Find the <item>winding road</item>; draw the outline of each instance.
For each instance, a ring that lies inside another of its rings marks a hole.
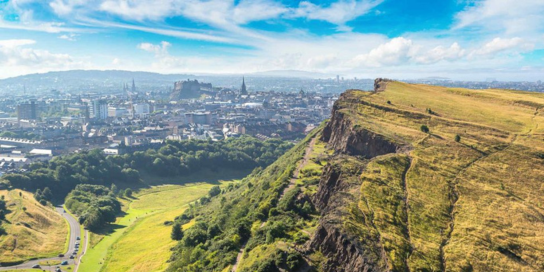
[[[74,270],[72,271],[76,272],[78,268],[81,258],[87,250],[88,244],[88,232],[89,231],[85,230],[84,236],[81,236],[81,228],[78,220],[69,213],[64,210],[63,206],[58,206],[54,208],[62,217],[66,219],[70,227],[69,246],[68,251],[64,253],[64,257],[58,257],[42,258],[34,260],[28,261],[24,263],[17,265],[10,266],[0,267],[0,271],[11,270],[26,269],[30,269],[41,262],[52,261],[67,261],[69,265],[75,265]],[[71,259],[69,258],[76,249],[76,242],[79,241],[82,246],[85,242],[85,248],[77,250],[77,258]],[[57,266],[58,266],[62,269],[66,266],[58,265],[52,266],[41,266],[40,269],[48,271],[54,271]],[[77,240],[77,236],[81,238],[81,240]]]

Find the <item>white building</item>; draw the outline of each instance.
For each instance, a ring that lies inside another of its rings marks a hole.
[[[142,103],[140,104],[135,104],[133,105],[134,115],[140,117],[144,117],[150,114],[150,105],[147,103]]]

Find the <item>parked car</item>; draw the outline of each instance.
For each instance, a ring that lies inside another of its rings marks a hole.
[[[33,268],[40,268],[40,266],[41,265],[37,264],[33,266],[31,267]]]
[[[64,257],[64,254],[59,254],[58,257]]]
[[[79,235],[77,238],[76,236],[76,240],[80,240],[80,239]]]
[[[68,261],[64,261],[60,264],[63,265],[68,265]]]
[[[73,259],[76,257],[73,255],[72,255],[68,258]]]

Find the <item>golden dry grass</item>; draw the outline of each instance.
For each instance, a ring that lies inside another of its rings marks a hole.
[[[0,195],[4,195],[10,212],[6,217],[7,221],[2,224],[8,233],[7,235],[0,236],[0,262],[12,262],[26,260],[30,258],[54,256],[64,251],[68,232],[68,223],[50,206],[44,206],[35,201],[32,193],[19,190],[10,190],[12,191],[1,190]],[[22,209],[26,207],[26,212]],[[22,197],[18,195],[21,193]]]
[[[544,104],[544,94],[505,90],[471,90],[391,82],[383,92],[375,93],[352,91],[345,95],[348,99],[341,102],[342,111],[355,125],[382,135],[394,142],[411,145],[411,150],[407,154],[411,161],[406,177],[405,199],[401,197],[399,174],[402,160],[392,163],[391,157],[379,157],[371,161],[363,173],[362,200],[358,206],[365,216],[373,215],[375,227],[363,224],[359,226],[364,234],[377,230],[388,257],[389,268],[404,270],[406,265],[413,271],[544,271],[544,263],[544,173],[544,118],[540,112]],[[430,135],[419,131],[421,124],[430,127]],[[406,205],[407,217],[402,216],[402,205]],[[408,226],[409,234],[402,233],[403,226]],[[455,134],[462,138],[459,143],[454,141]],[[411,250],[406,250],[406,240],[410,243]],[[429,107],[434,113],[426,112]]]

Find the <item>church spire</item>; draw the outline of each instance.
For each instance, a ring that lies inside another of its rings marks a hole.
[[[132,90],[131,90],[134,94],[136,90],[135,82],[133,78],[132,83]]]
[[[245,83],[245,79],[243,76],[243,82],[241,87],[241,91],[240,94],[242,95],[246,95],[248,94]]]

